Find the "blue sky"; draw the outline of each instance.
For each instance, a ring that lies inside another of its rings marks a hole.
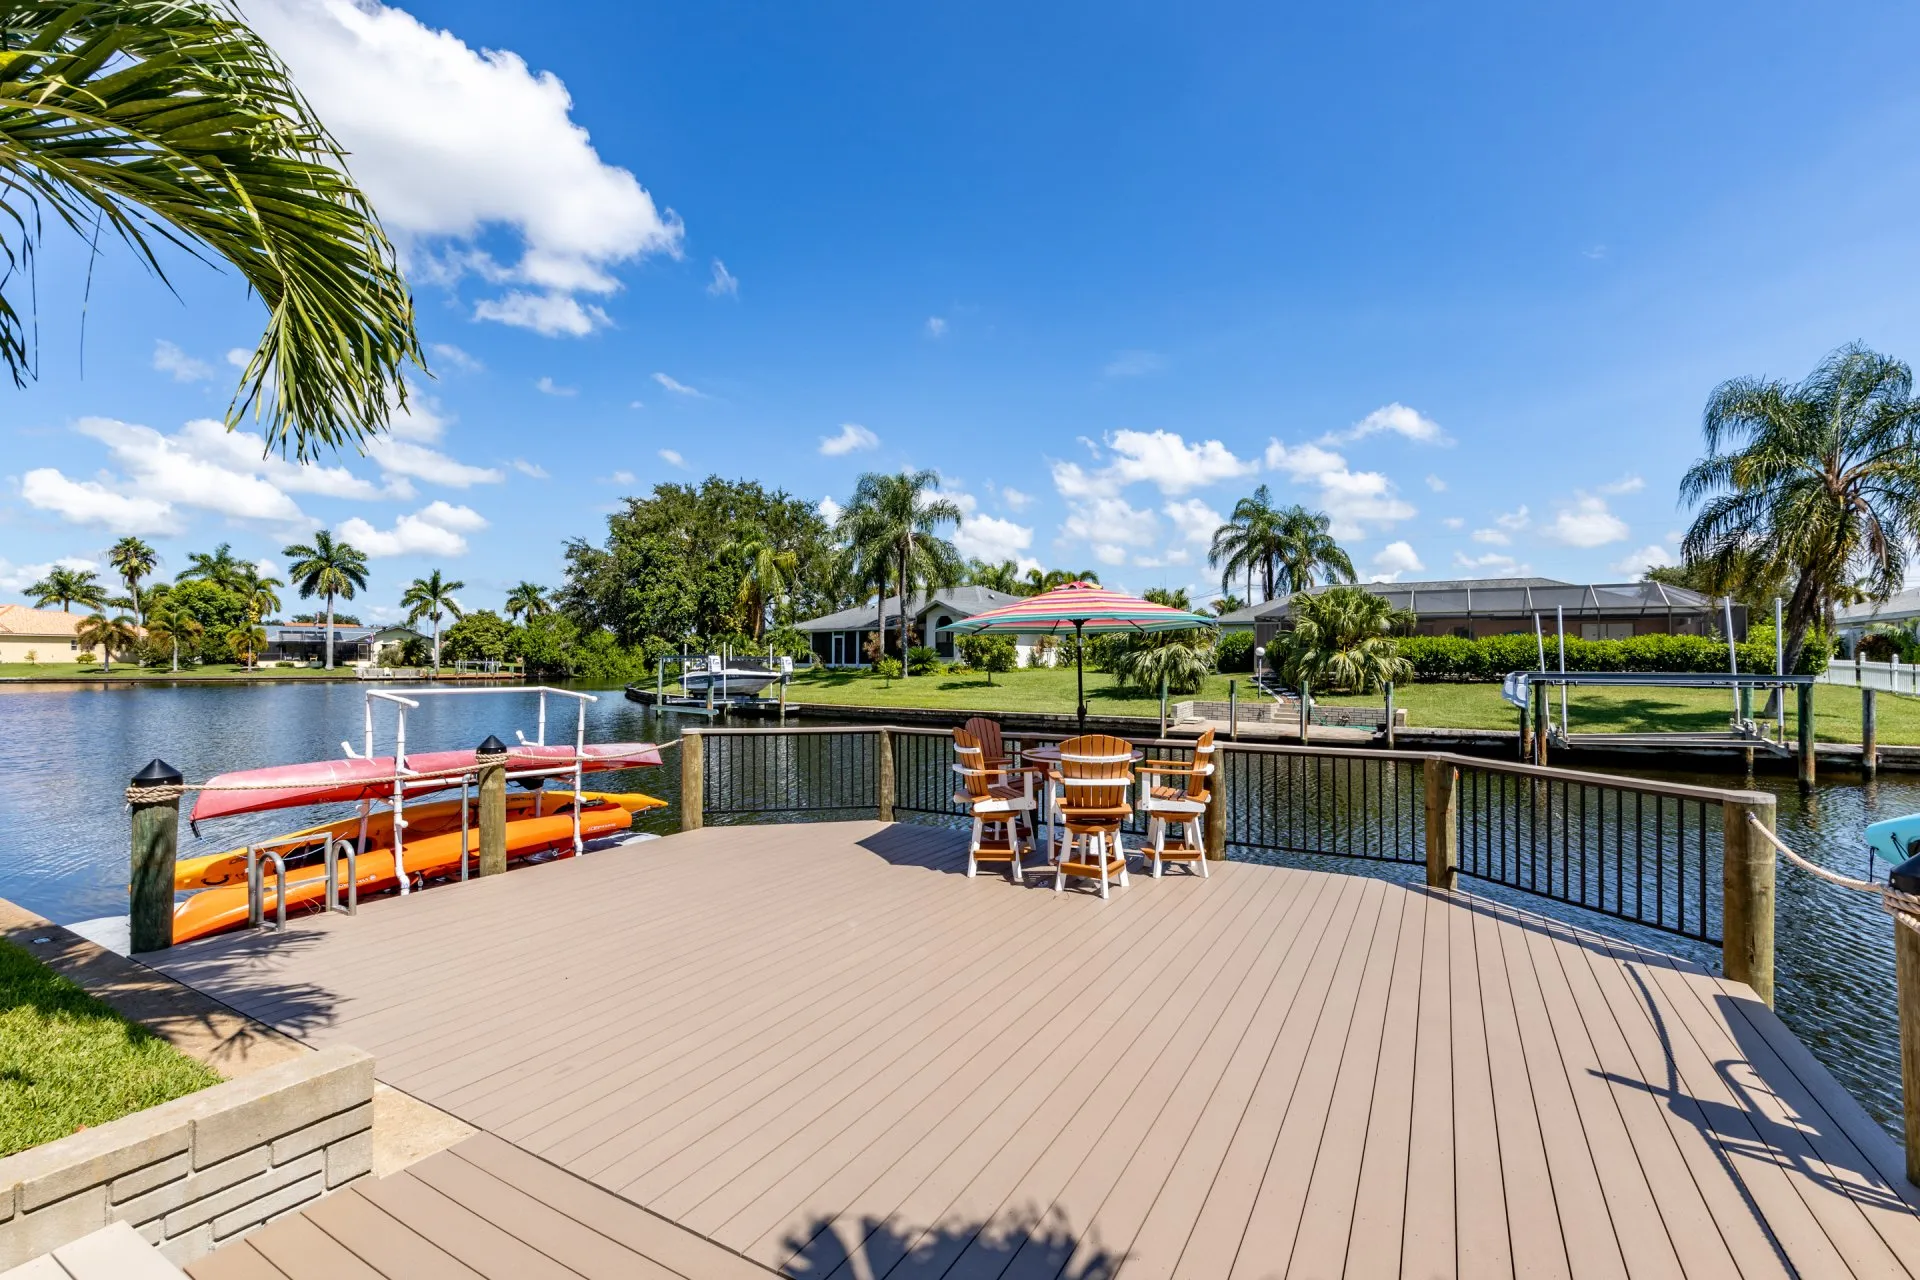
[[[362,614],[389,618],[404,582],[436,566],[465,581],[469,607],[493,607],[518,579],[558,582],[564,538],[597,537],[616,498],[665,480],[750,476],[813,501],[844,498],[863,469],[934,466],[973,513],[958,534],[964,551],[1099,571],[1108,583],[1219,588],[1203,559],[1210,524],[1256,483],[1331,513],[1365,574],[1422,578],[1533,572],[1576,580],[1618,579],[1676,551],[1676,478],[1697,453],[1699,408],[1716,382],[1738,374],[1800,378],[1832,347],[1854,340],[1920,358],[1914,295],[1920,94],[1906,64],[1920,15],[1889,6],[1626,5],[1547,12],[1532,6],[1352,6],[1312,13],[1273,6],[638,6],[556,1],[531,25],[521,4],[246,0],[246,11],[284,51],[404,249],[433,369],[394,443],[306,470],[257,459],[258,444],[214,431],[261,316],[230,275],[178,261],[171,294],[117,250],[94,264],[88,308],[84,246],[54,236],[39,259],[40,376],[0,420],[0,601],[56,560],[95,561],[121,531],[150,537],[168,575],[213,542],[271,561],[297,535],[324,525],[377,553]]]

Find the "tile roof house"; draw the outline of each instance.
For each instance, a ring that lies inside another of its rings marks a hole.
[[[897,622],[900,598],[894,594],[877,604],[871,602],[794,624],[810,636],[815,661],[831,666],[854,666],[867,664],[867,647],[882,618],[886,623],[888,652],[897,653]],[[960,586],[910,597],[907,610],[915,631],[914,644],[931,645],[944,658],[955,656],[954,636],[943,629],[952,623],[1012,601],[1020,597],[978,586]],[[1039,636],[1015,635],[1021,665],[1029,665]]]
[[[40,609],[18,604],[0,604],[0,663],[69,663],[78,661],[80,649],[75,633],[86,614]]]

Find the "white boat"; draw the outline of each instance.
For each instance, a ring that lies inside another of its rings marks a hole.
[[[681,676],[681,686],[690,694],[705,695],[710,689],[717,698],[752,697],[782,678],[783,670],[790,670],[790,659],[781,659],[781,667],[775,668],[757,660],[734,659],[724,660],[718,655],[710,655],[705,658],[688,658]]]

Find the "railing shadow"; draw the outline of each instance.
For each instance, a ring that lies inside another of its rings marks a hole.
[[[823,1218],[790,1235],[782,1244],[789,1255],[782,1273],[804,1280],[824,1280],[829,1276],[900,1280],[928,1280],[948,1274],[963,1254],[969,1259],[968,1273],[1000,1275],[1018,1260],[1021,1273],[1057,1276],[1061,1280],[1113,1280],[1127,1255],[1082,1238],[1057,1208],[1045,1212],[1036,1208],[1016,1211],[984,1224],[948,1222],[921,1230],[903,1228],[892,1221],[866,1218],[851,1222]]]

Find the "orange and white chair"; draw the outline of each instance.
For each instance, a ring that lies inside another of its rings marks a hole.
[[[1065,829],[1065,844],[1055,865],[1055,892],[1063,891],[1068,876],[1099,880],[1101,898],[1109,898],[1109,885],[1116,880],[1122,889],[1130,884],[1120,829],[1133,812],[1127,797],[1132,784],[1132,747],[1127,741],[1106,735],[1085,735],[1060,743],[1059,769],[1051,780],[1050,807]]]
[[[1209,781],[1214,771],[1214,730],[1207,729],[1196,742],[1192,761],[1146,760],[1140,763],[1140,810],[1148,820],[1148,847],[1139,851],[1144,863],[1150,863],[1153,878],[1160,878],[1165,863],[1182,862],[1195,866],[1203,879],[1208,877],[1204,836],[1204,815],[1211,798]],[[1182,827],[1183,836],[1169,844],[1169,827]]]
[[[961,781],[953,800],[972,816],[966,875],[974,877],[981,862],[1008,862],[1010,879],[1024,883],[1023,850],[1031,852],[1031,820],[1036,807],[1032,770],[988,764],[979,738],[963,729],[954,730],[956,761],[952,768]],[[1022,833],[1023,818],[1029,831]],[[1020,777],[1019,786],[1009,779]]]

